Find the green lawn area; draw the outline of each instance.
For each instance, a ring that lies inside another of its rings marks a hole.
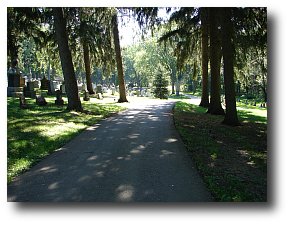
[[[27,99],[27,104],[30,109],[19,109],[19,99],[10,97],[7,98],[7,141],[8,151],[7,149],[8,163],[7,165],[8,169],[7,178],[9,183],[16,176],[29,168],[41,159],[62,146],[78,134],[87,127],[96,123],[102,119],[111,115],[111,114],[126,109],[113,103],[104,104],[96,103],[94,97],[88,102],[81,102],[86,113],[70,112],[66,110],[66,105],[59,107],[54,104],[55,97],[49,96],[51,97],[46,97],[48,104],[45,106],[37,106],[34,99]],[[67,98],[63,98],[65,102],[67,102]]]
[[[187,148],[192,156],[194,164],[200,172],[205,182],[217,201],[267,201],[267,110],[256,107],[249,107],[242,104],[238,104],[238,114],[243,126],[232,127],[221,124],[224,116],[216,116],[205,113],[207,109],[180,101],[176,103],[174,110],[174,116],[175,124]]]

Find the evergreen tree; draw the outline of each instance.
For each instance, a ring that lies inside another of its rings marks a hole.
[[[162,99],[167,99],[168,97],[168,88],[167,90],[168,83],[167,79],[166,79],[161,71],[155,76],[155,79],[153,83],[154,89],[154,97]]]
[[[118,102],[128,102],[128,101],[126,97],[126,91],[125,86],[124,73],[123,68],[121,51],[120,44],[118,27],[117,12],[116,10],[115,14],[113,14],[112,18],[113,34],[114,40],[115,52],[117,67],[118,76],[119,86],[119,92],[120,96]]]
[[[61,8],[53,8],[53,10],[55,29],[56,35],[61,62],[63,72],[68,100],[68,104],[67,108],[68,110],[83,111],[81,103],[79,96],[76,78],[72,60],[71,52],[69,48],[68,42],[68,38],[66,28],[66,21],[63,15],[63,9]]]

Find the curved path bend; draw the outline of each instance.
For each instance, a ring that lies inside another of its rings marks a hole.
[[[155,100],[148,100],[141,103],[129,104],[129,109],[114,116],[103,120],[99,123],[87,129],[71,141],[36,165],[27,172],[20,176],[12,183],[8,185],[8,201],[24,202],[28,201],[33,202],[68,202],[72,201],[93,202],[199,202],[213,201],[211,197],[195,168],[173,124],[171,111],[175,101]]]

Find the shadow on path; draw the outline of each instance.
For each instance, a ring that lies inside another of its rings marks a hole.
[[[8,186],[8,201],[23,202],[27,201],[38,202],[56,201],[67,202],[71,201],[94,202],[180,202],[213,201],[195,169],[173,125],[171,111],[174,101],[157,101],[157,103],[137,106],[110,118],[106,119],[84,131],[80,135],[32,168],[31,170],[20,176]]]

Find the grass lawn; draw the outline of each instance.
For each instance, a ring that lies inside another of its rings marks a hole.
[[[206,109],[198,106],[179,101],[175,104],[174,111],[174,116],[175,124],[182,138],[205,182],[217,201],[241,201],[245,202],[262,201],[267,201],[267,110],[256,107],[248,107],[242,104],[238,104],[238,114],[243,126],[232,127],[221,124],[224,116],[217,116],[206,114]]]
[[[96,103],[96,99],[91,98],[89,102],[82,102],[83,108],[88,112],[86,113],[70,112],[66,110],[66,105],[59,107],[54,104],[55,97],[46,97],[48,104],[45,106],[37,106],[34,99],[27,99],[27,104],[30,109],[19,109],[19,99],[17,98],[7,97],[7,143],[8,149],[7,154],[8,162],[7,166],[8,171],[7,175],[8,183],[16,176],[29,168],[41,159],[62,146],[78,134],[87,127],[96,123],[111,114],[126,109],[113,103],[104,104]],[[63,98],[65,102],[67,102],[67,98]]]

